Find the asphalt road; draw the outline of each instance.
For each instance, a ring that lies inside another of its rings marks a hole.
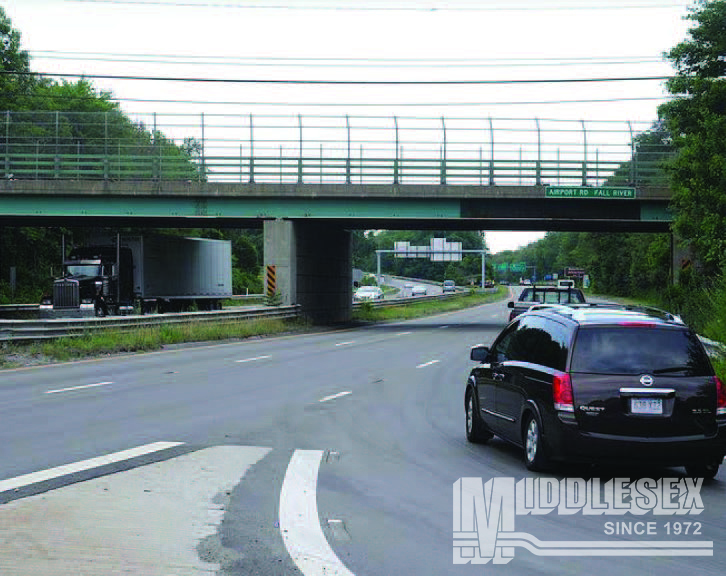
[[[552,475],[527,473],[520,451],[495,439],[485,446],[467,444],[464,434],[463,390],[470,367],[469,346],[491,342],[509,314],[505,301],[433,318],[326,333],[255,340],[214,346],[186,346],[162,352],[0,373],[0,415],[3,441],[0,445],[0,481],[156,442],[182,443],[151,456],[139,457],[0,493],[0,526],[12,507],[40,491],[46,506],[61,490],[83,485],[98,476],[121,477],[129,467],[141,470],[159,460],[170,462],[219,446],[259,449],[234,487],[227,490],[223,517],[216,528],[222,547],[209,558],[225,557],[220,574],[396,574],[479,574],[488,569],[505,574],[611,574],[615,567],[624,574],[723,574],[726,570],[726,557],[720,544],[726,542],[726,472],[700,491],[704,510],[697,516],[598,516],[549,514],[516,516],[516,529],[546,541],[638,541],[638,536],[605,536],[606,521],[653,521],[658,532],[648,540],[666,540],[666,521],[699,521],[701,536],[669,536],[682,541],[695,538],[714,542],[712,557],[633,556],[629,557],[542,556],[519,547],[508,565],[453,565],[454,506],[452,492],[459,478],[587,478],[683,478],[683,470],[628,470],[565,468]],[[0,567],[16,551],[0,536]],[[94,516],[96,522],[113,522],[113,516]],[[184,493],[184,477],[172,484]],[[91,524],[85,528],[92,532],[105,527]]]
[[[411,291],[411,287],[417,285],[424,285],[427,289],[427,296],[435,295],[439,295],[443,293],[443,287],[439,284],[431,283],[430,281],[424,280],[398,278],[386,275],[384,284],[399,288],[400,292],[390,297],[395,298],[412,297]]]

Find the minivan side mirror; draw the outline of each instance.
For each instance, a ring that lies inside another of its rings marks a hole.
[[[471,348],[470,354],[470,358],[472,361],[483,362],[488,361],[490,354],[490,350],[488,346],[478,345]]]
[[[514,303],[513,301],[509,301],[507,305],[508,308],[514,308]]]

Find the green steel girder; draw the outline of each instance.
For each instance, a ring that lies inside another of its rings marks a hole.
[[[409,218],[413,219],[428,218],[454,219],[461,217],[460,201],[453,199],[421,199],[369,198],[365,199],[225,197],[127,196],[53,195],[1,195],[0,200],[0,215],[6,217],[49,217],[53,218],[78,217],[199,218],[197,217],[245,219],[302,218]]]

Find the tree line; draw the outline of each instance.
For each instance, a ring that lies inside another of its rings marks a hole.
[[[672,230],[677,241],[689,254],[694,266],[671,275],[671,234],[550,233],[541,241],[513,253],[501,253],[487,259],[487,278],[496,277],[503,263],[527,262],[540,278],[548,273],[561,273],[567,266],[586,268],[596,292],[642,298],[681,314],[702,333],[726,341],[726,272],[723,255],[726,248],[726,26],[726,0],[697,0],[691,9],[689,37],[665,54],[676,70],[666,86],[672,98],[658,108],[658,120],[649,131],[638,137],[631,162],[623,164],[613,177],[612,183],[628,182],[635,186],[667,184],[672,191]],[[199,164],[199,143],[189,140],[180,146],[125,116],[109,93],[98,93],[88,81],[58,82],[32,75],[28,54],[21,49],[20,34],[0,7],[0,115],[7,134],[12,128],[13,142],[0,137],[0,159],[11,154],[10,145],[25,147],[28,154],[57,154],[59,141],[98,151],[115,138],[129,142],[135,155],[153,154],[155,150],[180,159],[173,167],[189,177],[206,178]],[[36,301],[54,263],[59,262],[60,236],[65,233],[81,238],[86,231],[39,228],[4,228],[0,232],[0,301]],[[395,241],[408,241],[414,245],[426,245],[433,235],[461,242],[467,250],[486,246],[479,232],[353,231],[353,265],[375,271],[377,249],[390,249]],[[440,280],[453,279],[460,284],[476,281],[482,272],[479,256],[466,256],[462,262],[434,262],[423,259],[396,259],[389,256],[383,267],[387,273]],[[260,291],[259,268],[263,237],[259,231],[198,230],[199,235],[231,238],[235,247],[235,291]],[[103,116],[103,122],[79,122],[79,112]],[[10,292],[9,268],[16,267],[16,294]],[[640,173],[637,166],[656,162],[661,170]],[[166,164],[156,170],[173,169]]]
[[[14,28],[4,9],[0,7],[0,161],[0,170],[5,179],[33,176],[33,170],[40,170],[61,177],[78,172],[98,178],[131,177],[139,178],[206,179],[199,162],[199,142],[189,137],[180,146],[143,123],[132,121],[112,99],[112,94],[98,91],[85,78],[74,82],[56,81],[33,74],[29,54],[21,48],[21,33]],[[60,273],[62,238],[66,240],[67,246],[83,244],[90,235],[106,232],[155,233],[159,230],[138,230],[55,227],[5,227],[0,228],[0,303],[19,302],[39,302],[43,293],[49,290],[52,278]],[[233,256],[233,292],[238,293],[262,293],[260,266],[263,240],[260,230],[186,229],[162,232],[231,240]],[[104,172],[102,161],[88,166],[75,161],[74,156],[81,158],[94,157],[111,159]],[[154,163],[157,158],[163,158],[163,162]]]

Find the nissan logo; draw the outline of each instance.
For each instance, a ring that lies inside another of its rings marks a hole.
[[[652,385],[654,381],[653,377],[649,375],[642,375],[640,379],[640,383],[643,385],[648,387]]]

